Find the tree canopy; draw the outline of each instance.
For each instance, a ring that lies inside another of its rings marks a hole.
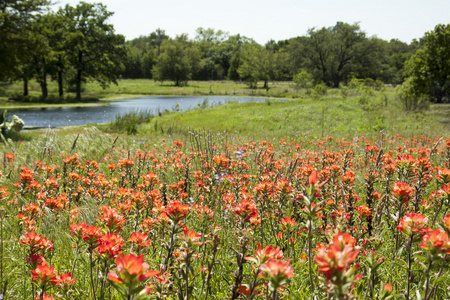
[[[19,55],[26,47],[30,36],[28,35],[29,29],[37,14],[43,10],[45,6],[49,5],[49,1],[45,0],[1,0],[0,5],[0,80],[10,79],[15,77],[18,73],[19,59]]]
[[[194,72],[198,70],[200,62],[200,53],[198,48],[193,46],[191,42],[188,41],[186,36],[180,36],[176,38],[177,39],[164,41],[161,46],[161,53],[158,58],[157,61],[152,70],[153,75],[155,80],[170,80],[175,82],[176,86],[191,79]]]
[[[24,95],[28,94],[28,81],[31,77],[35,77],[41,87],[43,100],[47,98],[47,81],[49,77],[57,79],[60,98],[63,94],[63,78],[76,86],[76,98],[81,99],[81,84],[89,79],[96,80],[103,86],[116,81],[120,76],[123,65],[122,61],[126,56],[124,36],[115,33],[113,26],[107,22],[112,13],[108,11],[104,5],[81,2],[75,7],[67,5],[56,13],[48,12],[44,14],[44,8],[51,3],[44,0],[9,0],[1,2],[0,9],[0,80],[7,80],[22,79],[24,83]]]
[[[439,23],[434,30],[426,33],[423,39],[423,47],[416,52],[407,63],[407,74],[409,75],[411,87],[415,94],[424,94],[429,96],[430,100],[440,103],[449,101],[450,93],[450,24],[444,25]]]
[[[68,54],[68,61],[75,70],[75,75],[73,79],[76,86],[76,98],[81,99],[81,83],[88,79],[93,79],[99,82],[103,87],[111,83],[116,83],[123,68],[122,58],[126,55],[124,44],[125,40],[121,34],[115,34],[113,26],[106,21],[114,14],[108,11],[105,6],[101,4],[91,4],[84,2],[80,2],[75,8],[68,5],[58,13],[67,18],[66,31],[66,50]]]

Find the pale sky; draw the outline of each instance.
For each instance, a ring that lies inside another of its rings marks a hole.
[[[450,0],[271,0],[228,0],[224,1],[208,0],[105,0],[101,1],[84,1],[91,3],[100,2],[107,6],[108,10],[114,13],[109,22],[114,25],[116,32],[124,35],[128,41],[142,35],[148,35],[160,27],[171,37],[184,33],[193,39],[197,28],[202,27],[225,31],[231,35],[240,34],[253,39],[260,44],[264,44],[271,39],[277,41],[299,36],[306,35],[309,28],[315,27],[319,28],[333,26],[339,21],[351,24],[359,22],[361,28],[369,36],[375,36],[387,40],[395,38],[408,43],[423,36],[425,32],[432,30],[438,24],[450,24]],[[75,7],[79,0],[60,0],[55,6],[60,7],[69,4]]]

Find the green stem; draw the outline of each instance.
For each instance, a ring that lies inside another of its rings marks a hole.
[[[185,280],[186,298],[184,299],[189,300],[189,276],[190,258],[190,250],[189,245],[186,251],[187,251],[187,255],[185,263]]]
[[[274,289],[272,296],[272,300],[276,300],[277,296],[277,289]]]
[[[3,214],[1,211],[0,220],[0,256],[1,254],[0,263],[0,286],[4,285],[3,284],[3,279],[4,261],[4,257],[3,238]]]
[[[106,281],[107,275],[109,271],[109,269],[107,265],[107,261],[105,258],[104,269],[104,274],[101,285],[100,299],[104,299],[105,289],[106,285]]]
[[[432,265],[432,258],[430,258],[429,264],[427,269],[426,272],[426,278],[427,276],[426,283],[425,291],[424,295],[426,296],[428,294],[430,278],[430,273]]]
[[[409,300],[410,290],[410,285],[411,267],[411,251],[413,239],[414,234],[412,231],[408,247],[408,262],[407,279],[407,285],[406,300]]]
[[[164,265],[164,271],[167,271],[170,259],[171,258],[173,249],[175,236],[176,228],[177,224],[174,222],[172,229],[171,238],[170,243],[168,249],[168,254],[165,260]]]
[[[436,291],[437,285],[434,285],[430,292],[427,294],[429,295],[425,294],[425,298],[424,300],[432,299],[431,298],[432,296],[435,291]],[[444,269],[445,268],[441,267],[436,277],[437,280],[441,275],[442,277],[442,274],[444,270]],[[448,256],[447,253],[444,257],[444,261],[446,261]]]
[[[40,295],[40,300],[43,300],[44,296],[45,288],[45,283],[42,287],[42,289]]]
[[[309,273],[311,289],[311,291],[313,294],[315,289],[314,282],[312,271],[312,219],[309,220],[308,229],[308,261]]]
[[[97,299],[96,295],[96,291],[94,282],[93,269],[93,262],[92,251],[93,250],[89,251],[90,265],[90,272],[91,286],[93,293],[93,299]]]

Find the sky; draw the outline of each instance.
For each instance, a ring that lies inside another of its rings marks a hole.
[[[159,28],[163,29],[171,37],[182,34],[188,34],[189,38],[193,39],[197,28],[201,27],[225,31],[231,35],[240,34],[263,44],[272,39],[276,41],[307,35],[308,29],[334,26],[339,21],[351,24],[358,22],[362,31],[368,35],[387,40],[396,39],[409,43],[414,39],[420,39],[425,32],[433,30],[437,24],[450,24],[450,0],[289,0],[228,0],[224,1],[208,0],[114,0],[92,1],[88,0],[84,2],[95,3],[100,2],[107,6],[107,10],[115,13],[110,19],[110,23],[114,25],[116,33],[123,34],[127,40],[147,35]],[[68,4],[74,6],[78,4],[79,0],[59,0],[54,8],[62,7]]]

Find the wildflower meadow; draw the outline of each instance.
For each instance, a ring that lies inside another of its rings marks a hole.
[[[376,138],[357,137],[349,139],[331,137],[293,140],[244,140],[224,133],[192,132],[184,140],[167,137],[156,141],[107,134],[92,130],[78,135],[61,137],[50,132],[33,143],[4,147],[0,181],[0,293],[3,299],[363,299],[449,299],[450,210],[450,139],[443,137],[409,137],[382,134]]]

